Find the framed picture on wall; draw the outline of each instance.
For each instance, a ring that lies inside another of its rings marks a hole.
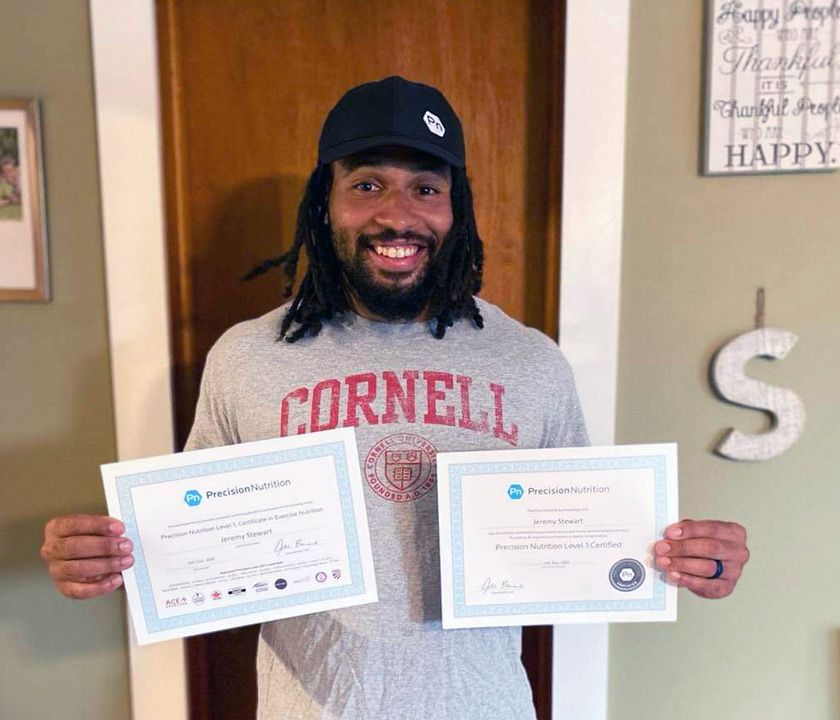
[[[705,175],[722,175],[833,171],[840,167],[840,78],[837,59],[840,28],[840,5],[837,0],[707,0],[706,124],[703,171]]]
[[[37,99],[0,98],[0,301],[49,301],[49,284],[47,239],[44,202],[39,103]]]

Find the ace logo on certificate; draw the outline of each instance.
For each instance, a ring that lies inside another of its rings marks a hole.
[[[134,545],[135,565],[123,573],[132,622],[140,644],[378,601],[355,435],[351,428],[286,438],[281,438],[104,465],[102,472],[109,513],[123,522]]]
[[[652,549],[666,527],[677,520],[677,452],[674,444],[604,447],[445,453],[437,456],[441,560],[442,618],[444,628],[598,622],[675,621],[677,588],[668,584],[654,567]]]

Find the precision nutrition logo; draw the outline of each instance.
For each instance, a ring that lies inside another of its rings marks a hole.
[[[291,481],[287,479],[279,479],[258,483],[252,483],[240,486],[233,486],[217,490],[205,490],[204,496],[200,491],[193,489],[186,491],[183,499],[186,504],[191,507],[195,507],[201,504],[202,500],[208,500],[222,498],[226,498],[253,492],[284,488],[291,486]]]
[[[423,119],[427,126],[430,132],[442,138],[445,135],[446,129],[439,117],[430,111],[426,111],[423,117]]]
[[[247,485],[230,487],[219,490],[206,490],[206,499],[224,498],[256,491],[262,491],[287,487],[291,486],[291,481],[287,479],[280,479],[258,483],[251,483]]]

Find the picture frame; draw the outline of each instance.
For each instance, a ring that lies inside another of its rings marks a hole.
[[[840,31],[840,7],[836,1],[770,0],[706,0],[705,101],[705,128],[702,146],[701,175],[719,176],[832,172],[840,168],[840,77],[837,73],[836,40]]]
[[[0,98],[0,301],[46,301],[50,300],[49,270],[40,120],[40,104],[37,98]]]

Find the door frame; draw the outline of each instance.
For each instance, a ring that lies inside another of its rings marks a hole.
[[[93,57],[113,396],[118,460],[171,452],[174,448],[166,274],[155,0],[89,0]],[[567,17],[560,281],[560,344],[576,371],[577,381],[593,444],[613,443],[617,375],[627,70],[628,66],[629,0],[567,0]],[[605,720],[607,700],[607,626],[559,626],[555,628],[553,648],[553,717],[557,720]],[[172,641],[139,647],[128,627],[132,720],[188,720],[187,676],[183,641]]]

